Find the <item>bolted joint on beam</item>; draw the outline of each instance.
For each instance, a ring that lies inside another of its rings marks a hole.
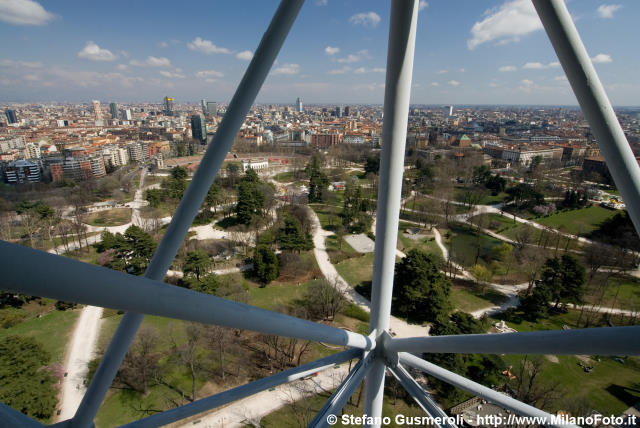
[[[392,339],[388,331],[383,331],[378,337],[376,341],[377,343],[376,351],[377,355],[376,356],[381,358],[384,361],[386,366],[390,368],[396,368],[399,363],[399,359],[398,352],[389,349],[388,344]]]

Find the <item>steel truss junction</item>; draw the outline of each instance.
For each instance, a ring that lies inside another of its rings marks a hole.
[[[183,419],[355,358],[360,359],[310,425],[314,427],[328,427],[327,416],[337,414],[357,387],[366,379],[365,413],[373,418],[381,416],[385,373],[387,369],[396,377],[428,415],[435,417],[445,414],[407,371],[408,366],[419,370],[521,415],[544,418],[546,425],[553,425],[551,415],[414,356],[424,353],[558,354],[640,355],[640,327],[615,327],[493,335],[485,334],[431,337],[392,338],[388,335],[406,135],[419,0],[393,0],[391,8],[384,108],[384,117],[371,308],[370,335],[366,336],[169,285],[162,282],[234,139],[265,79],[302,5],[304,0],[282,0],[238,88],[218,129],[143,277],[138,277],[0,241],[3,268],[0,289],[91,305],[121,309],[126,312],[74,417],[55,425],[63,427],[91,427],[96,414],[145,314],[149,314],[346,346],[348,350],[128,424],[132,427],[154,427]],[[636,229],[640,231],[640,171],[563,0],[533,0],[534,5],[625,201]],[[0,402],[0,426],[43,426]]]

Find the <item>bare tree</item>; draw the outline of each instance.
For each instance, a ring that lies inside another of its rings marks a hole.
[[[329,320],[333,320],[338,312],[344,307],[346,300],[342,293],[338,289],[337,284],[331,284],[327,279],[322,279],[313,282],[310,286],[305,297],[307,307],[310,315],[316,319]],[[338,281],[337,278],[333,280]]]
[[[197,400],[197,377],[199,373],[204,367],[204,363],[199,346],[203,337],[203,329],[201,325],[190,322],[186,324],[186,342],[182,344],[178,344],[173,336],[171,337],[173,354],[178,360],[188,368],[192,379],[192,390],[191,401]]]
[[[561,395],[558,382],[547,383],[542,381],[541,376],[543,369],[544,359],[540,355],[533,358],[526,356],[521,361],[515,378],[512,384],[515,394],[515,398],[521,401],[532,405],[541,409],[547,408],[550,404],[556,401]]]
[[[116,380],[128,386],[145,394],[148,392],[149,384],[149,380],[157,377],[158,365],[161,355],[156,349],[159,342],[159,336],[157,331],[151,327],[143,326],[136,336],[135,340],[127,353],[117,374]]]

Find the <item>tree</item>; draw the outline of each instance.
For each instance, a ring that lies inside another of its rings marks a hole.
[[[253,270],[254,274],[263,285],[263,286],[267,284],[278,277],[279,273],[278,259],[275,253],[266,245],[258,245],[254,252],[253,264],[254,264]]]
[[[57,402],[56,393],[53,384],[56,380],[49,370],[44,367],[49,361],[50,355],[36,340],[30,337],[6,336],[0,340],[0,401],[5,404],[33,418],[43,421],[47,421],[53,413]]]
[[[182,167],[174,167],[171,171],[171,175],[160,184],[165,193],[165,195],[172,199],[179,200],[181,199],[187,186],[187,181],[186,179],[188,175],[187,169]]]
[[[314,319],[327,320],[333,320],[336,314],[344,307],[346,300],[342,293],[326,279],[321,279],[313,282],[308,289],[305,298],[306,305],[309,316]]]
[[[555,303],[554,307],[557,308],[561,302],[578,304],[582,302],[582,296],[584,292],[583,287],[585,280],[585,272],[584,268],[573,256],[567,255],[563,255],[561,259],[555,258],[547,259],[541,273],[541,277],[536,286],[546,288],[550,291],[552,299]]]
[[[379,171],[380,165],[380,157],[378,156],[369,156],[366,161],[364,168],[365,174],[370,173],[377,175]]]
[[[470,272],[474,278],[476,278],[477,282],[481,287],[484,292],[487,282],[490,282],[493,276],[493,272],[481,264],[475,264],[470,270]]]
[[[148,393],[149,384],[149,380],[156,377],[159,367],[158,363],[162,356],[156,349],[159,342],[159,334],[153,327],[143,326],[137,334],[135,339],[124,358],[116,376],[116,380],[125,385],[144,394]]]
[[[308,198],[310,203],[317,202],[322,202],[324,199],[324,195],[329,184],[329,180],[326,174],[321,171],[320,158],[315,154],[305,169],[309,178],[309,193]]]
[[[355,178],[347,182],[343,199],[343,205],[342,218],[343,226],[353,233],[363,233],[369,230],[372,220],[371,216],[367,214],[371,207],[370,201],[362,196],[362,189]]]
[[[432,255],[418,250],[412,249],[402,261],[396,265],[396,271],[394,279],[394,293],[393,308],[413,322],[429,321],[434,322],[438,320],[446,319],[451,309],[449,300],[451,284],[447,278],[440,272],[437,261]]]
[[[506,202],[514,202],[517,208],[523,209],[530,208],[534,206],[544,204],[544,198],[542,194],[534,189],[531,185],[524,183],[520,183],[506,190],[507,195],[505,199]]]
[[[286,214],[284,220],[284,226],[278,231],[277,242],[280,249],[290,251],[295,251],[299,252],[309,250],[313,248],[313,242],[310,235],[307,233],[303,233],[300,221],[295,217],[289,214]]]
[[[183,272],[185,275],[194,274],[197,280],[200,281],[200,277],[204,274],[210,269],[212,264],[211,260],[206,252],[202,250],[196,250],[187,253],[184,266],[183,268]]]
[[[148,189],[145,193],[145,198],[149,203],[149,205],[153,208],[157,208],[164,199],[164,191],[161,189]]]
[[[132,225],[125,231],[124,235],[118,234],[115,235],[115,241],[112,248],[116,251],[113,252],[114,258],[112,262],[112,268],[135,275],[141,275],[146,269],[151,260],[157,244],[154,242],[152,237],[138,226]]]
[[[265,193],[259,184],[263,184],[253,169],[249,168],[240,182],[237,189],[238,195],[237,194],[236,215],[239,222],[243,224],[250,224],[256,215],[263,214],[263,209],[265,205]]]

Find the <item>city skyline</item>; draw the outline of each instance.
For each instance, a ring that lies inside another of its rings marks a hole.
[[[116,1],[108,10],[86,9],[80,2],[49,3],[21,0],[0,6],[0,35],[13,42],[0,48],[0,87],[5,102],[51,101],[86,102],[96,99],[103,101],[159,103],[168,93],[179,102],[196,102],[202,98],[228,102],[277,4],[276,0],[248,5],[197,5],[187,10],[175,10],[160,3],[154,10],[136,4],[124,14]],[[453,104],[458,105],[576,105],[576,101],[529,0],[483,2],[461,2],[421,1],[411,102],[415,105]],[[384,76],[389,12],[387,3],[354,1],[344,4],[331,1],[310,0],[304,7],[256,102],[261,103],[293,104],[299,96],[308,104],[382,104],[384,93]],[[612,2],[584,1],[567,4],[614,106],[640,105],[640,84],[633,81],[640,59],[627,54],[640,32],[633,23],[640,11],[640,4],[627,1]],[[194,16],[193,9],[205,11]]]

